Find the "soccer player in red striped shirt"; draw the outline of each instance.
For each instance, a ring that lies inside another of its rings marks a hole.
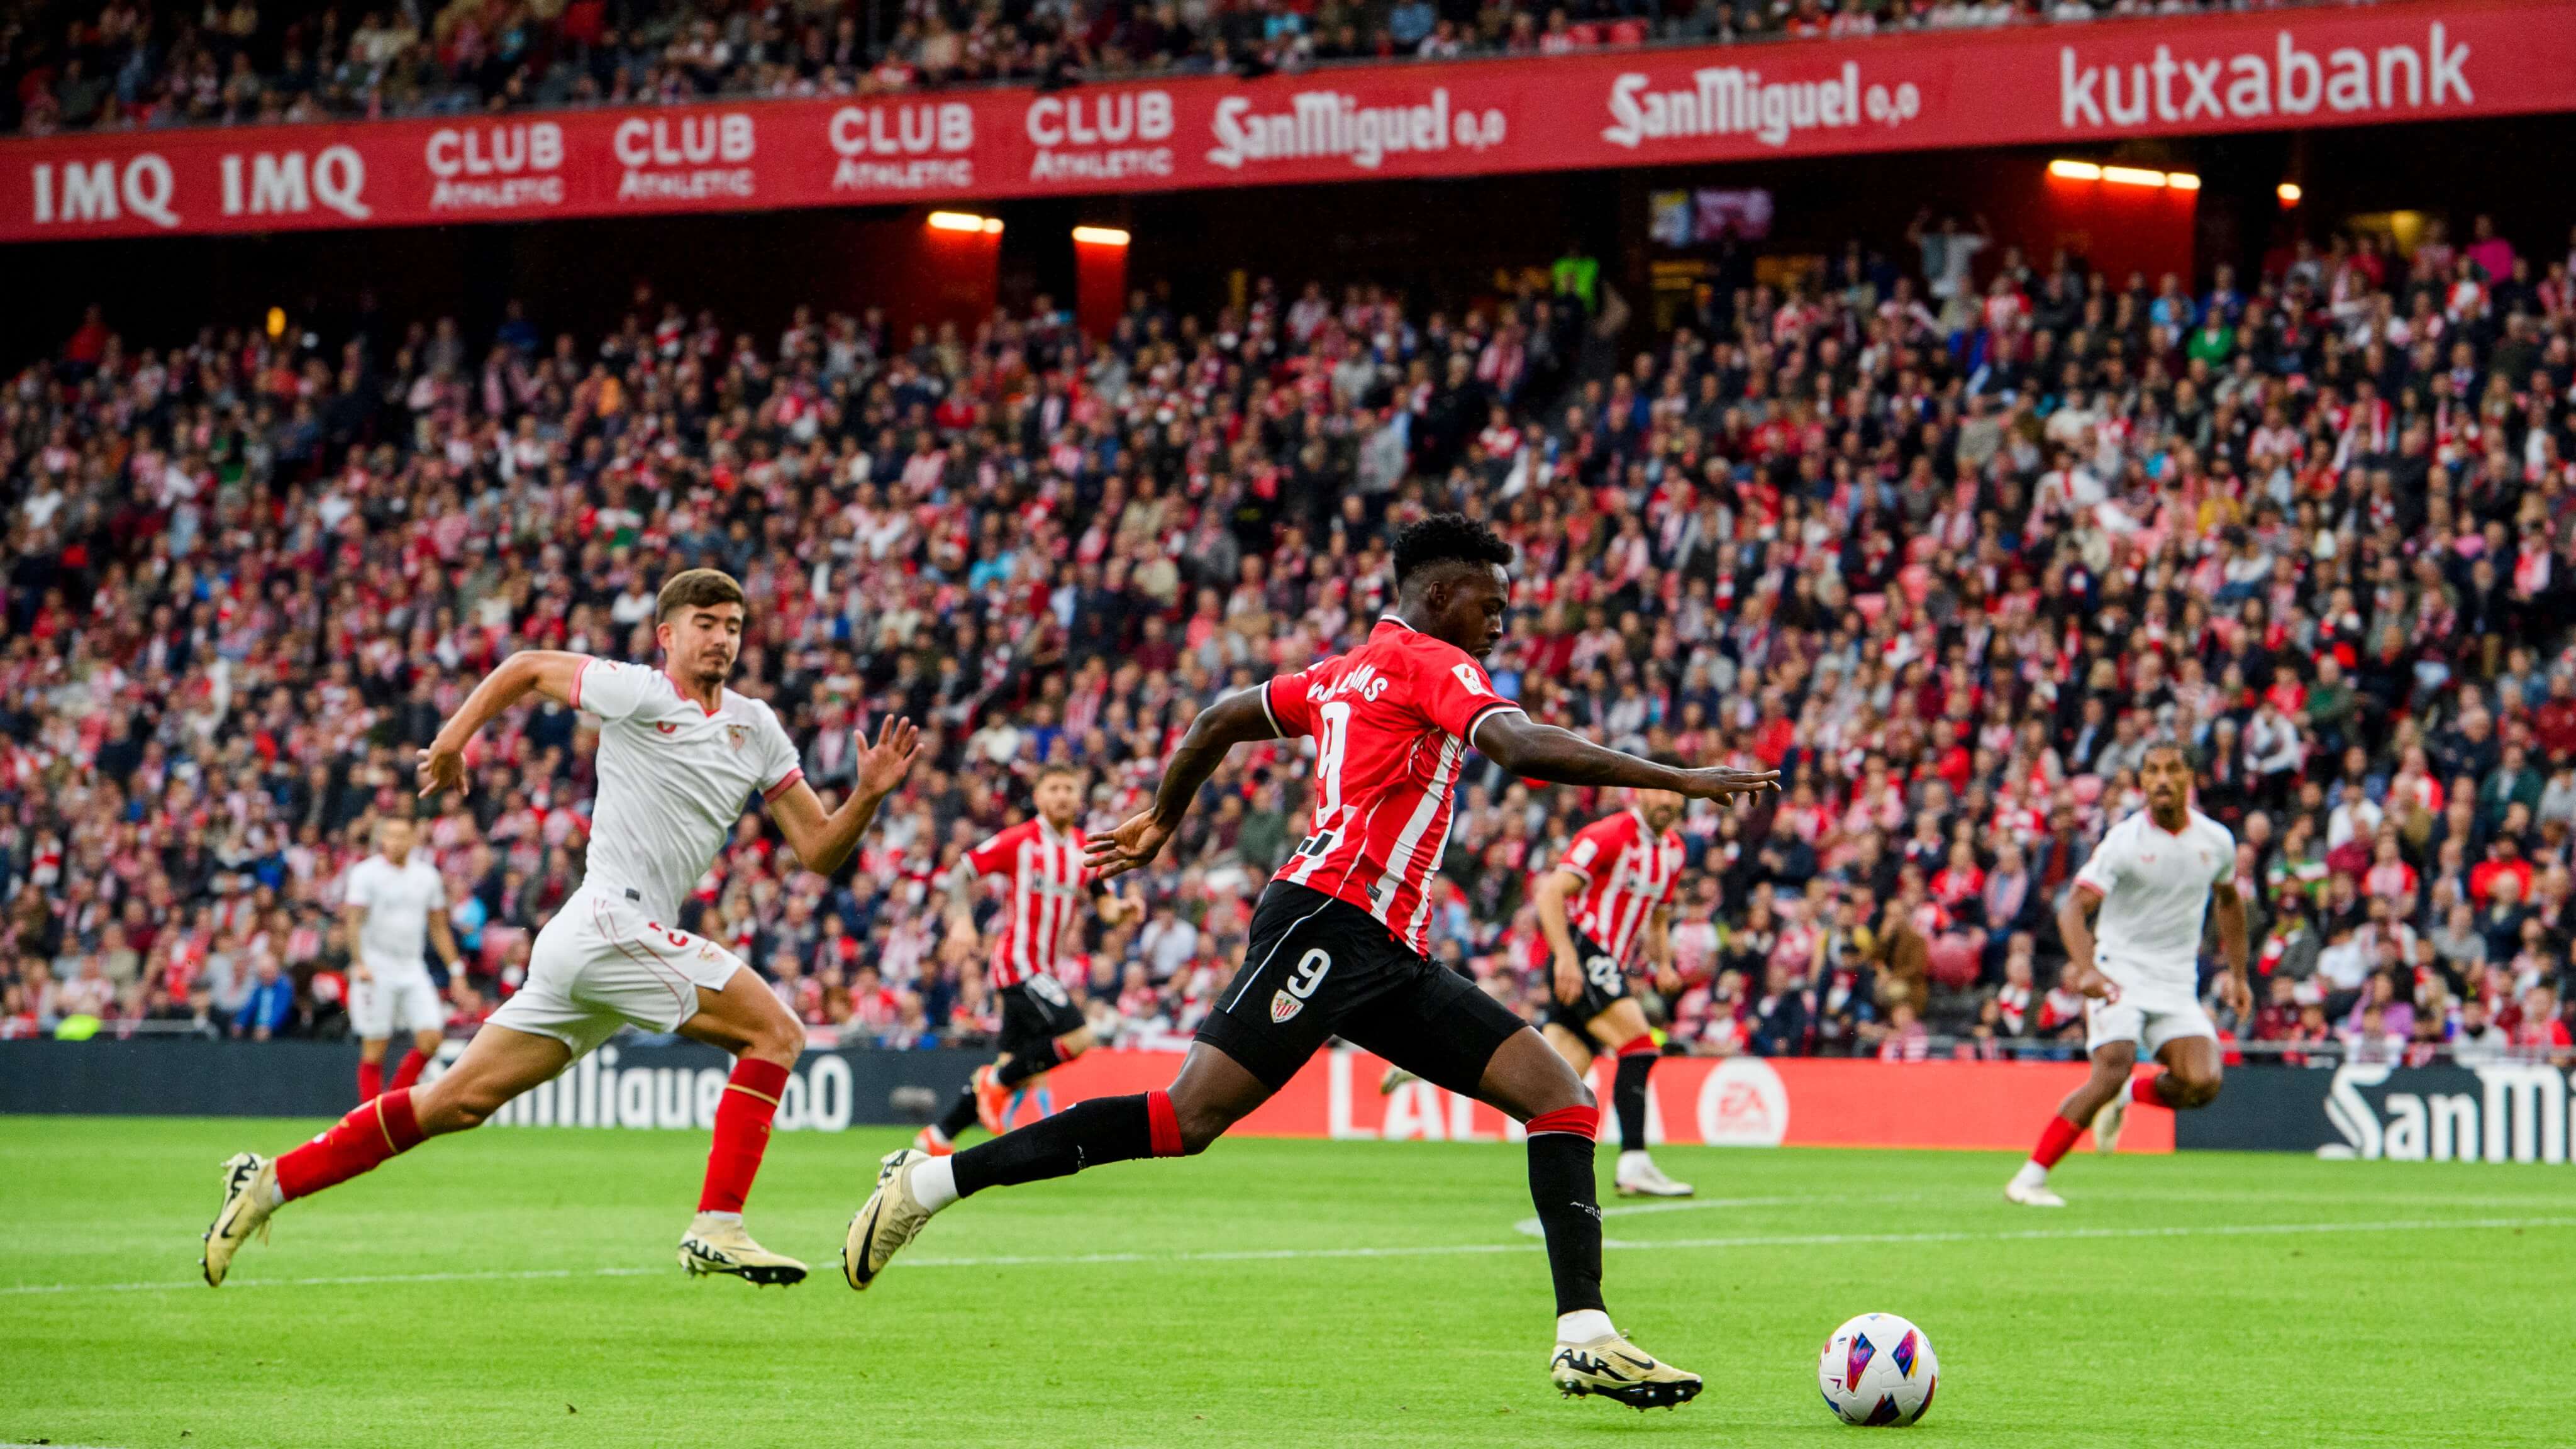
[[[1033,790],[1036,817],[1009,828],[967,852],[949,874],[951,931],[972,940],[974,895],[978,880],[995,876],[1009,881],[1009,898],[998,919],[986,983],[1001,997],[1002,1023],[997,1062],[979,1068],[944,1118],[916,1135],[916,1149],[946,1156],[967,1126],[979,1123],[991,1134],[1003,1132],[1009,1098],[1054,1066],[1075,1059],[1096,1042],[1058,973],[1059,950],[1081,915],[1091,871],[1086,858],[1087,839],[1076,823],[1083,799],[1081,771],[1068,764],[1052,763],[1039,769]],[[1107,894],[1097,904],[1102,917],[1113,925],[1125,918],[1129,903]]]
[[[1638,1002],[1629,994],[1624,963],[1640,940],[1667,998],[1679,992],[1669,937],[1670,901],[1685,855],[1677,824],[1685,801],[1673,790],[1633,790],[1631,807],[1586,827],[1534,888],[1535,912],[1552,953],[1551,1001],[1542,1032],[1579,1076],[1587,1075],[1597,1049],[1616,1054],[1613,1101],[1622,1143],[1613,1180],[1621,1195],[1690,1196],[1691,1187],[1666,1178],[1647,1153],[1645,1135],[1647,1081],[1658,1051]]]
[[[1526,1126],[1530,1188],[1545,1237],[1558,1310],[1550,1378],[1564,1394],[1601,1394],[1640,1408],[1689,1401],[1702,1381],[1641,1351],[1611,1325],[1600,1291],[1602,1234],[1592,1169],[1598,1107],[1582,1081],[1538,1033],[1464,977],[1427,959],[1431,883],[1446,847],[1455,795],[1472,749],[1511,775],[1570,784],[1663,790],[1717,799],[1776,787],[1776,773],[1674,768],[1599,747],[1568,731],[1538,724],[1496,693],[1479,661],[1502,636],[1512,548],[1480,524],[1449,514],[1408,526],[1395,540],[1396,605],[1359,649],[1223,699],[1200,714],[1168,762],[1154,804],[1090,846],[1090,860],[1104,879],[1154,860],[1220,761],[1235,744],[1292,736],[1314,739],[1312,832],[1271,880],[1254,912],[1244,963],[1206,1020],[1169,1089],[1083,1102],[1054,1117],[945,1158],[906,1149],[886,1157],[876,1190],[852,1221],[842,1260],[850,1286],[865,1289],[935,1213],[983,1189],[1052,1178],[1111,1162],[1197,1153],[1281,1088],[1324,1041],[1338,1035],[1439,1086],[1489,1102]]]

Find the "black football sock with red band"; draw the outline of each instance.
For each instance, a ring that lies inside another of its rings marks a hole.
[[[1613,1099],[1622,1153],[1646,1150],[1646,1127],[1648,1079],[1656,1060],[1657,1050],[1651,1036],[1641,1036],[1621,1048],[1616,1059]]]
[[[1060,1044],[1051,1042],[1040,1052],[1025,1057],[1015,1056],[997,1067],[994,1074],[996,1082],[1004,1088],[1015,1088],[1030,1077],[1051,1069],[1069,1058]]]
[[[1091,1100],[956,1154],[952,1160],[953,1181],[961,1199],[988,1187],[1013,1185],[1069,1175],[1089,1167],[1151,1156],[1182,1156],[1183,1146],[1175,1112],[1166,1091]]]
[[[968,1128],[977,1125],[979,1118],[978,1106],[973,1085],[963,1087],[947,1113],[937,1122],[936,1129],[942,1138],[953,1141]]]
[[[1605,1308],[1601,1293],[1603,1232],[1597,1198],[1593,1160],[1599,1113],[1595,1106],[1566,1107],[1533,1117],[1526,1123],[1529,1179],[1533,1202],[1544,1233],[1558,1315]]]

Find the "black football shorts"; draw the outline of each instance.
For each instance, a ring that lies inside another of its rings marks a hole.
[[[1244,964],[1200,1027],[1196,1038],[1237,1061],[1275,1091],[1283,1087],[1316,1050],[1336,1035],[1445,1089],[1473,1096],[1495,1051],[1526,1024],[1464,976],[1415,953],[1367,911],[1304,886],[1273,882],[1265,888],[1252,919]]]

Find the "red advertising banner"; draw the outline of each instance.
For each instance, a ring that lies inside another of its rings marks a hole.
[[[399,225],[920,202],[1586,168],[2353,124],[2576,110],[2576,6],[2532,0],[2427,0],[2368,9],[2303,9],[1820,42],[1587,53],[1580,56],[1340,69],[1243,81],[1205,77],[1086,86],[1047,95],[1017,88],[859,100],[756,101],[332,125],[105,133],[0,142],[0,241]]]
[[[1651,1142],[1731,1146],[1883,1147],[2027,1151],[2061,1099],[2087,1076],[2083,1063],[1932,1062],[1901,1064],[1849,1060],[1676,1057],[1659,1060],[1650,1080],[1648,1135]],[[1489,1106],[1418,1081],[1381,1095],[1382,1060],[1346,1048],[1317,1055],[1283,1090],[1234,1129],[1243,1135],[1378,1140],[1519,1141],[1520,1127]],[[1090,1097],[1134,1093],[1169,1085],[1183,1058],[1176,1052],[1096,1051],[1051,1072],[1046,1080],[1057,1109]],[[2170,1154],[2176,1145],[2172,1112],[2133,1112],[2119,1150]],[[1591,1085],[1607,1108],[1612,1065],[1597,1061]]]

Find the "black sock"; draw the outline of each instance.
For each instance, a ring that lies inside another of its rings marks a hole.
[[[956,1189],[962,1198],[989,1186],[1006,1186],[1064,1176],[1092,1166],[1146,1157],[1152,1154],[1151,1124],[1146,1095],[1138,1094],[1084,1101],[1052,1117],[1012,1131],[954,1155],[952,1167]],[[1594,1224],[1594,1275],[1598,1276],[1598,1226]],[[1590,1191],[1588,1163],[1583,1184]]]
[[[1527,1141],[1530,1190],[1544,1233],[1558,1315],[1587,1309],[1602,1310],[1602,1230],[1595,1185],[1592,1138],[1575,1132],[1548,1132],[1531,1136]]]
[[[1616,1060],[1613,1097],[1622,1152],[1643,1151],[1646,1147],[1646,1117],[1648,1078],[1656,1058],[1646,1053],[1620,1055]]]
[[[937,1123],[937,1129],[942,1136],[953,1141],[963,1132],[978,1123],[978,1108],[972,1083],[960,1090],[958,1097],[947,1112]]]
[[[994,1080],[1003,1088],[1014,1088],[1027,1079],[1059,1064],[1055,1047],[1051,1043],[1042,1049],[1043,1055],[1015,1056],[997,1066],[994,1072]]]

